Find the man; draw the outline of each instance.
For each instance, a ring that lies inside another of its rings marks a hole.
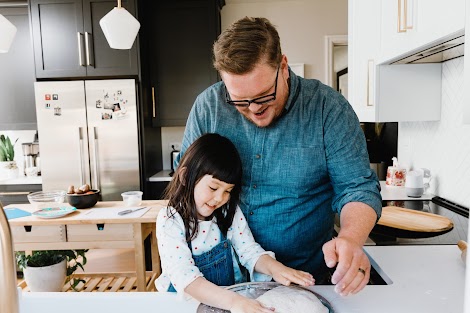
[[[342,295],[359,292],[367,283],[370,275],[370,262],[361,248],[381,213],[380,187],[375,174],[370,170],[364,135],[354,112],[348,102],[339,93],[315,80],[308,80],[298,77],[289,69],[287,57],[281,53],[280,40],[277,31],[267,19],[246,17],[236,22],[221,34],[214,45],[214,65],[221,75],[222,81],[213,85],[198,96],[188,118],[182,145],[182,155],[188,146],[201,135],[208,132],[218,133],[231,139],[239,150],[243,164],[243,182],[240,206],[257,241],[267,250],[274,251],[278,260],[288,266],[312,273],[319,283],[328,273],[327,267],[336,268],[330,280],[336,285],[335,290]],[[332,239],[335,212],[340,215],[341,229],[337,237]]]

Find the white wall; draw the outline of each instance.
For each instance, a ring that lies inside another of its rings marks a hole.
[[[302,1],[288,0],[226,0],[226,4],[221,11],[222,25],[222,31],[235,21],[246,16],[267,18],[276,26],[280,36],[282,52],[287,56],[289,63],[305,63],[305,78],[312,78],[324,80],[326,68],[325,59],[324,35],[347,35],[347,0],[306,0]]]
[[[463,206],[470,207],[470,125],[462,124],[462,118],[464,103],[463,99],[464,79],[464,56],[443,63],[442,103],[441,112],[441,120],[436,122],[414,122],[399,123],[398,156],[400,163],[415,168],[425,167],[431,170],[433,177],[431,184],[431,192]]]

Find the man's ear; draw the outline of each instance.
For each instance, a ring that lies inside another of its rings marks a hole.
[[[183,167],[178,169],[176,175],[177,173],[177,178],[180,183],[184,186],[185,186],[185,181],[187,169],[187,167]]]

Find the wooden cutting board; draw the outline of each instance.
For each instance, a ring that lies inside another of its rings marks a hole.
[[[382,214],[377,224],[404,230],[420,232],[441,232],[453,228],[453,223],[449,218],[431,213],[413,210],[394,206],[387,206],[382,208]]]

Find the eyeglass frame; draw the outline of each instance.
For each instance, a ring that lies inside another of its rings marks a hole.
[[[253,103],[260,105],[262,105],[273,101],[276,100],[278,77],[280,66],[278,66],[277,72],[275,80],[275,89],[273,93],[271,94],[265,95],[255,98],[251,100],[231,100],[230,96],[226,87],[224,83],[225,93],[225,97],[226,103],[233,106],[244,107],[248,107]],[[269,98],[269,99],[259,102],[257,101],[264,98]]]

